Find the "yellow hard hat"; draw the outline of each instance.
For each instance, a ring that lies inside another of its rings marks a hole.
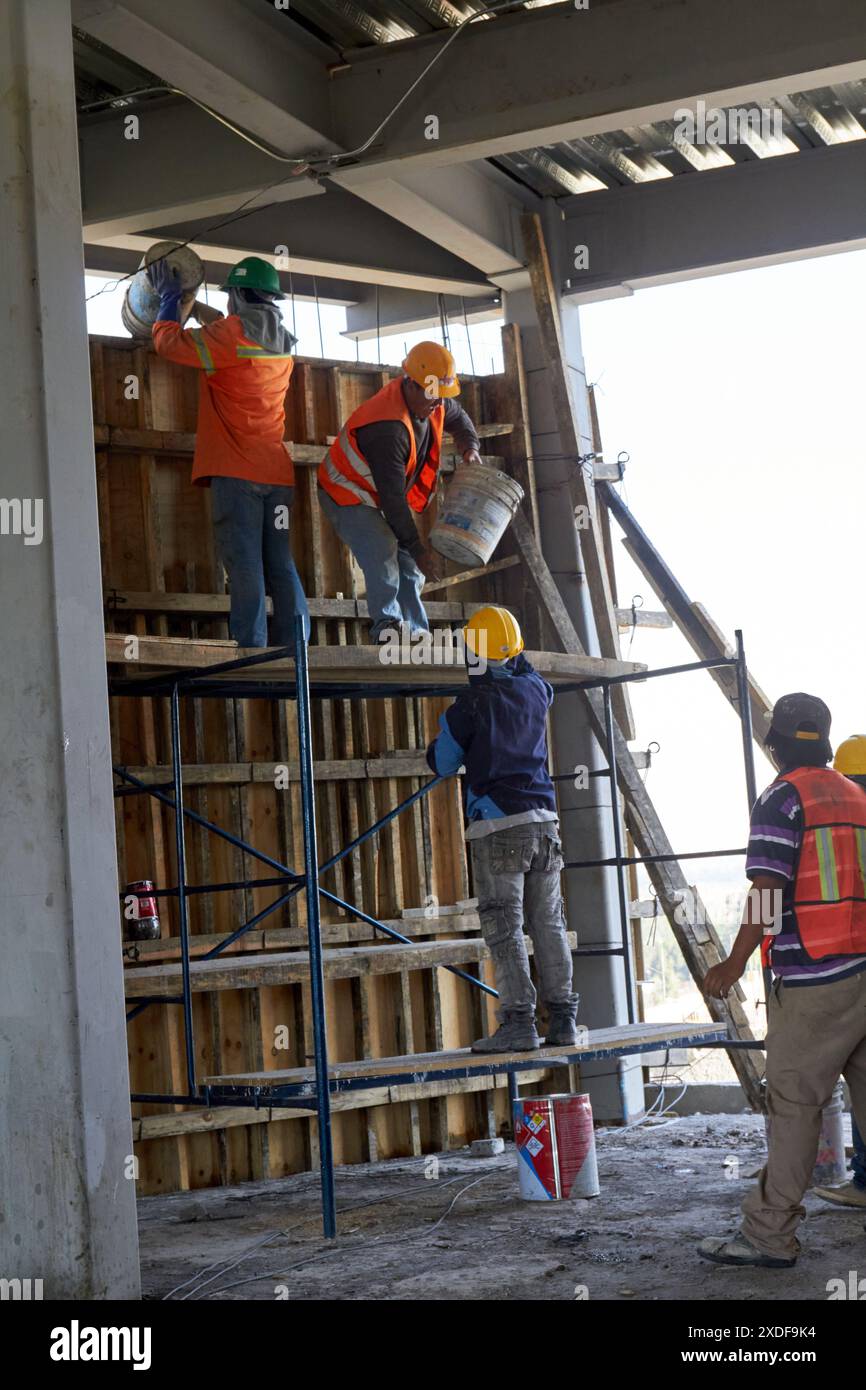
[[[842,742],[836,752],[833,766],[836,771],[848,776],[866,776],[866,735],[855,735]]]
[[[424,341],[411,348],[402,364],[403,371],[409,378],[422,387],[431,399],[451,398],[460,394],[460,386],[455,371],[455,364],[453,356],[444,346],[433,341]]]
[[[513,614],[506,608],[492,605],[481,608],[472,615],[463,631],[465,644],[476,656],[493,661],[503,661],[518,655],[525,648],[519,625]]]

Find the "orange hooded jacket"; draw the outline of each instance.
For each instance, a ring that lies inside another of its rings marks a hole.
[[[186,329],[172,321],[158,321],[153,328],[153,344],[158,354],[180,364],[201,369],[198,422],[192,476],[193,483],[208,484],[212,476],[225,476],[289,487],[294,483],[293,461],[284,440],[285,424],[284,400],[295,362],[291,355],[273,354],[246,337],[239,316],[230,315],[204,328]]]

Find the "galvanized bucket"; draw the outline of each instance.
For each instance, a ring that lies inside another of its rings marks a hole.
[[[444,556],[469,566],[487,564],[523,499],[523,489],[508,475],[488,465],[471,464],[459,467],[451,483],[430,536],[430,545]]]
[[[151,285],[146,272],[146,267],[164,257],[179,271],[181,287],[186,291],[198,290],[204,280],[204,266],[197,254],[188,247],[173,241],[160,241],[149,248],[143,257],[140,268],[128,286],[121,311],[122,324],[133,337],[143,339],[150,338],[153,325],[157,320],[160,298]]]

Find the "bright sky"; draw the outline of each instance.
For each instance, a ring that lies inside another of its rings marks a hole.
[[[853,252],[641,291],[630,298],[592,304],[580,311],[588,379],[599,383],[599,411],[605,456],[630,453],[623,491],[629,506],[693,601],[701,602],[729,637],[741,626],[750,667],[771,700],[788,691],[805,690],[825,698],[834,716],[833,742],[866,729],[866,658],[863,651],[864,471],[862,307],[866,288],[866,252]],[[661,745],[647,782],[676,851],[745,845],[746,805],[738,721],[706,672],[632,687],[639,748],[656,739]],[[677,632],[637,629],[631,656],[654,667],[696,658]],[[620,604],[641,593],[648,609],[662,606],[623,550],[617,566]],[[742,860],[686,870],[690,880],[709,886],[742,883]],[[772,779],[769,764],[758,754],[758,788]]]
[[[343,336],[346,324],[346,309],[333,305],[320,305],[318,315],[315,303],[286,300],[282,306],[285,323],[299,339],[297,351],[300,356],[324,356],[333,360],[356,360],[355,342]],[[449,321],[449,341],[460,373],[474,371],[481,374],[502,370],[502,356],[499,322],[472,324],[470,329],[471,349],[463,321]],[[95,334],[127,336],[120,314],[127,283],[86,275],[88,331]],[[399,364],[411,344],[440,334],[429,329],[407,334],[383,336],[378,345],[375,338],[360,342],[357,356],[360,361]],[[199,296],[217,308],[225,309],[227,296],[218,290],[209,288]]]

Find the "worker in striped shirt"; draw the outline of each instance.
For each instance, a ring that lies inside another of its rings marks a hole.
[[[835,1187],[816,1187],[813,1194],[834,1205],[866,1209],[866,1142],[858,1127],[856,1117],[852,1116],[853,1159],[851,1179]],[[866,792],[866,735],[854,735],[843,742],[837,750],[833,765],[835,770],[841,773]]]
[[[866,1132],[866,796],[848,778],[827,766],[832,757],[830,711],[821,699],[799,692],[784,697],[776,703],[765,742],[780,774],[756,802],[752,813],[746,872],[752,883],[740,930],[728,958],[708,972],[702,987],[706,997],[724,999],[739,980],[753,951],[763,942],[765,959],[774,977],[768,1001],[767,1064],[768,1159],[757,1186],[745,1197],[741,1232],[732,1239],[709,1237],[698,1248],[702,1257],[725,1265],[793,1266],[800,1249],[796,1231],[806,1212],[801,1200],[810,1183],[817,1156],[823,1111],[841,1074],[847,1079],[860,1132]]]

